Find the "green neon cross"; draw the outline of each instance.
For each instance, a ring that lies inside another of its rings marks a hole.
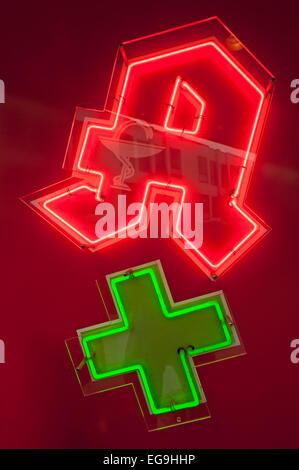
[[[209,352],[231,346],[234,341],[233,331],[228,323],[224,305],[219,294],[189,300],[184,302],[174,303],[157,264],[151,266],[138,268],[132,275],[118,274],[109,278],[110,285],[119,315],[119,320],[95,326],[81,333],[82,343],[93,379],[98,380],[134,371],[138,372],[151,414],[159,414],[197,406],[202,400],[203,396],[191,356]]]

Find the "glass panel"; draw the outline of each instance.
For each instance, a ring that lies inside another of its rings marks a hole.
[[[113,388],[132,385],[143,416],[150,430],[205,418],[209,416],[206,400],[195,367],[208,363],[239,355],[245,352],[241,344],[223,293],[212,294],[176,303],[173,302],[160,262],[154,262],[130,270],[109,275],[105,283],[97,283],[110,321],[79,330],[78,337],[65,341],[84,395],[88,395]]]
[[[105,111],[78,109],[75,116],[63,167],[68,170],[70,178],[23,199],[27,203],[77,245],[95,252],[131,234],[126,229],[131,226],[134,236],[141,228],[137,222],[149,223],[149,219],[136,218],[136,208],[124,214],[124,205],[142,203],[144,212],[151,216],[148,206],[149,202],[190,203],[193,220],[187,220],[184,212],[179,212],[171,225],[177,235],[175,241],[203,271],[214,279],[218,277],[263,236],[269,228],[244,204],[259,141],[272,93],[272,75],[216,17],[160,34],[125,43],[119,49],[109,90]],[[196,203],[203,203],[203,223],[196,218]],[[107,214],[107,203],[112,205],[115,216],[106,221],[102,218]],[[184,219],[186,232],[181,232]]]

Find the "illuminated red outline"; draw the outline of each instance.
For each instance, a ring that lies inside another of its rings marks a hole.
[[[164,128],[168,131],[189,134],[193,134],[193,135],[198,133],[202,118],[205,107],[205,103],[202,99],[192,88],[187,82],[182,80],[181,77],[177,77],[171,98],[169,107],[167,112],[164,124]],[[198,114],[196,128],[192,131],[184,129],[176,129],[169,126],[169,122],[171,115],[174,110],[175,106],[175,102],[177,101],[178,97],[178,92],[179,84],[183,88],[187,89],[191,95],[195,98],[195,101],[200,103],[200,108]]]
[[[96,199],[100,201],[101,199],[100,195],[103,178],[103,174],[99,171],[88,168],[84,168],[81,164],[88,139],[91,129],[102,129],[110,132],[116,128],[121,110],[130,73],[133,67],[141,64],[150,62],[189,51],[209,46],[215,48],[248,83],[254,88],[259,95],[260,99],[257,111],[243,163],[236,189],[232,195],[229,204],[241,214],[245,219],[249,221],[253,228],[238,244],[234,246],[231,250],[219,263],[215,264],[211,263],[201,252],[178,231],[186,242],[197,254],[203,260],[213,269],[217,269],[221,266],[233,255],[254,235],[258,228],[258,224],[238,205],[238,199],[243,181],[247,162],[258,123],[265,97],[265,92],[260,89],[233,60],[224,52],[220,46],[213,41],[210,41],[155,56],[145,59],[139,60],[128,65],[122,88],[121,95],[112,126],[92,125],[88,126],[79,156],[77,164],[78,170],[100,176],[99,184],[96,193]],[[65,221],[54,212],[49,210],[47,204],[56,198],[51,198],[43,203],[43,207],[56,217],[63,223],[80,235],[84,239],[88,239],[84,235]],[[145,197],[150,183],[146,186],[146,189],[143,201],[145,201]],[[180,219],[182,209],[181,205],[179,214],[178,223]],[[102,240],[102,239],[90,242],[94,244]],[[165,183],[155,182],[157,184],[165,186]],[[131,226],[128,226],[120,230],[125,230]],[[132,225],[136,226],[138,222]]]
[[[251,133],[243,164],[243,166],[246,166],[251,147],[261,110],[264,99],[264,93],[240,68],[220,47],[220,46],[213,41],[209,41],[207,42],[192,46],[152,57],[134,62],[128,65],[128,67],[121,93],[121,97],[117,109],[114,122],[112,126],[92,125],[88,126],[79,157],[77,167],[81,171],[82,171],[98,175],[102,177],[103,176],[101,172],[82,167],[81,164],[86,145],[89,135],[90,129],[100,129],[113,131],[117,125],[128,81],[131,70],[134,66],[150,62],[189,51],[202,48],[208,46],[212,46],[233,66],[254,89],[258,92],[261,97],[252,132]],[[243,167],[242,169],[237,187],[233,197],[237,197],[239,193],[245,169]],[[97,193],[97,199],[100,200],[99,191]]]
[[[121,229],[117,230],[106,236],[92,240],[87,237],[73,226],[61,217],[54,211],[48,207],[48,204],[65,196],[82,189],[85,189],[96,193],[97,190],[86,185],[82,185],[51,198],[43,203],[43,207],[47,210],[54,216],[89,243],[89,244],[93,245],[110,238],[112,238],[118,234],[129,229],[137,226],[142,221],[146,207],[147,207],[146,203],[151,186],[159,186],[164,190],[166,186],[166,183],[157,181],[150,181],[146,186],[142,203],[142,208],[139,216],[136,222],[129,224]],[[185,244],[191,246],[208,264],[214,268],[219,267],[232,253],[230,252],[219,264],[212,264],[183,234],[180,229],[180,223],[183,205],[185,199],[186,191],[184,187],[182,186],[172,184],[168,184],[166,188],[180,189],[182,193],[178,214],[176,221],[175,230],[185,242]],[[253,229],[239,244],[234,247],[233,252],[240,248],[255,231],[257,228],[257,224],[250,219],[247,214],[236,205],[235,200],[233,200],[229,203],[236,208],[241,215],[253,225]]]
[[[103,237],[93,240],[90,239],[61,217],[54,211],[48,207],[48,204],[65,196],[82,189],[85,189],[95,193],[98,191],[96,189],[86,185],[82,185],[75,188],[69,190],[63,193],[53,197],[49,199],[43,203],[43,207],[47,210],[54,216],[89,243],[91,244],[95,244],[107,239],[112,238],[116,235],[131,228],[135,227],[142,221],[146,207],[147,207],[146,202],[151,185],[152,186],[156,185],[165,187],[165,183],[154,181],[150,181],[146,186],[142,203],[142,208],[139,216],[136,222],[129,224],[121,229],[115,231]],[[167,187],[181,190],[183,194],[179,211],[181,214],[181,208],[185,198],[185,188],[179,185],[169,184]]]

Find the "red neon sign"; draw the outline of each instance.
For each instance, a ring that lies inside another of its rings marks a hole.
[[[117,57],[106,104],[111,111],[98,112],[78,110],[74,122],[65,161],[72,171],[72,178],[47,189],[38,197],[30,201],[34,208],[79,246],[86,246],[95,251],[120,239],[112,238],[139,224],[143,211],[148,211],[148,203],[159,195],[170,195],[181,204],[175,230],[181,235],[174,240],[206,274],[215,277],[220,275],[267,232],[268,228],[245,204],[245,198],[252,172],[258,144],[271,97],[273,76],[243,46],[237,51],[230,50],[226,40],[230,32],[217,18],[123,44]],[[124,193],[143,204],[140,216],[118,228],[105,237],[97,238],[94,231],[96,205],[102,201],[116,203],[116,196]],[[182,203],[199,201],[210,207],[204,228],[204,245],[199,249],[180,230]],[[178,151],[180,163],[174,165],[174,172],[169,171],[169,162],[178,160]],[[199,167],[201,172],[198,179],[194,175]],[[228,182],[224,184],[226,172],[229,173]]]
[[[169,107],[167,112],[165,121],[164,126],[166,131],[179,132],[180,134],[184,133],[189,134],[196,134],[198,133],[204,110],[205,104],[198,94],[194,91],[190,85],[182,80],[181,77],[178,77],[175,84]],[[175,109],[178,98],[178,92],[180,88],[184,91],[187,90],[193,99],[193,101],[198,109],[196,119],[194,119],[196,124],[194,128],[190,130],[181,128],[179,129],[171,127],[170,122],[173,113],[173,109]]]

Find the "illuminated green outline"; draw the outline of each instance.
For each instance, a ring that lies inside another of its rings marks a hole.
[[[154,401],[143,366],[137,364],[134,366],[126,367],[113,371],[100,374],[97,372],[90,354],[89,348],[87,343],[100,338],[125,331],[129,329],[129,325],[125,310],[115,284],[131,279],[126,275],[122,275],[111,280],[111,287],[118,305],[123,326],[112,330],[87,336],[82,338],[82,344],[86,355],[93,378],[97,380],[102,379],[135,371],[139,372],[141,379],[151,411],[155,415],[197,406],[200,402],[195,384],[190,372],[184,350],[180,351],[180,356],[182,363],[193,398],[192,401],[174,405],[169,407],[157,408]],[[172,318],[181,315],[186,314],[193,311],[200,310],[210,307],[215,307],[219,319],[222,325],[226,340],[213,346],[207,346],[186,352],[190,356],[199,354],[221,348],[232,344],[232,339],[219,304],[216,300],[208,301],[199,305],[184,308],[174,312],[169,312],[166,306],[158,283],[154,272],[152,268],[146,268],[134,273],[134,277],[138,277],[149,274],[155,288],[163,314],[168,318]]]

